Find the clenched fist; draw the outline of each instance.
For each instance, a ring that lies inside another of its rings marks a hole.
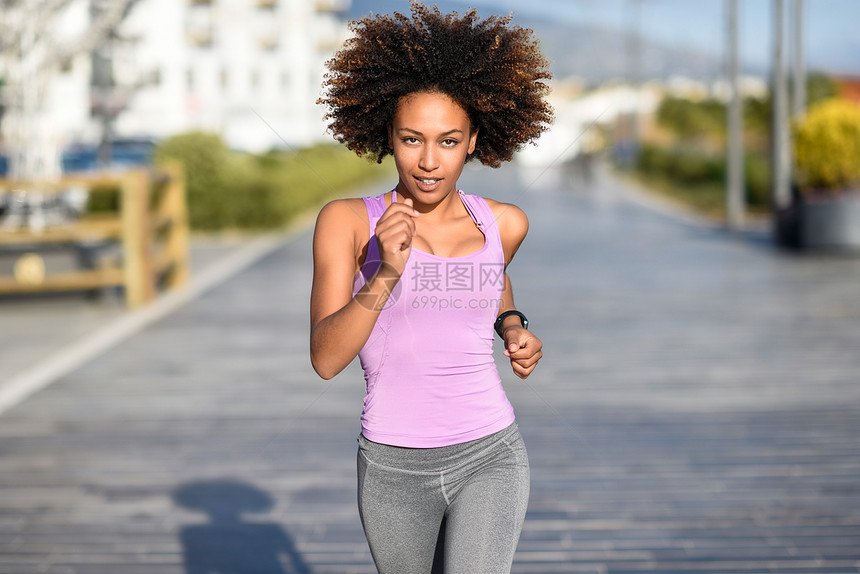
[[[412,198],[406,198],[402,203],[394,202],[389,206],[377,222],[375,231],[381,260],[383,263],[382,268],[391,268],[398,276],[402,275],[411,252],[412,242],[416,230],[415,219],[419,216],[419,212],[413,208]]]

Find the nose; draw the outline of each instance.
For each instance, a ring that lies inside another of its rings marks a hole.
[[[419,168],[426,172],[433,171],[439,167],[439,162],[436,151],[433,145],[427,144],[423,146],[418,165]]]

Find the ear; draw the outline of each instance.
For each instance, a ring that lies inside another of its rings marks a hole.
[[[393,150],[393,124],[389,124],[387,128],[388,141],[388,145],[389,149]]]
[[[472,154],[475,150],[478,132],[477,128],[470,132],[469,140],[470,138],[468,149],[468,154]]]

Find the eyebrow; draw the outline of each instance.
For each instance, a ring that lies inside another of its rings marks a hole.
[[[464,133],[463,131],[456,128],[440,134],[440,137],[451,136],[449,135],[458,134],[463,135]],[[404,127],[398,129],[398,132],[408,132],[417,135],[424,135],[419,131],[409,128]]]

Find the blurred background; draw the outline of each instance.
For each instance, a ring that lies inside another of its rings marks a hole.
[[[183,574],[217,572],[369,574],[375,572],[355,507],[355,439],[365,389],[357,361],[327,383],[313,373],[307,352],[313,218],[323,203],[338,196],[378,195],[396,181],[392,162],[370,163],[332,142],[318,101],[326,62],[349,35],[348,21],[372,13],[409,12],[407,0],[0,0],[0,571],[24,574]],[[513,571],[520,574],[557,572],[856,573],[860,559],[860,192],[860,3],[854,0],[444,0],[441,11],[513,14],[515,23],[532,28],[550,64],[555,124],[499,171],[470,163],[462,174],[462,189],[522,206],[532,225],[511,272],[519,303],[546,346],[540,367],[527,382],[515,378],[500,352],[495,359],[529,447],[533,481],[528,515]]]
[[[374,12],[408,11],[407,1],[329,0],[75,0],[52,2],[3,0],[0,24],[0,175],[15,180],[45,180],[67,174],[145,165],[172,157],[195,167],[187,172],[191,224],[194,229],[275,228],[350,181],[358,184],[381,173],[329,144],[318,100],[325,62],[349,34],[346,21]],[[517,160],[530,166],[570,163],[587,173],[596,159],[609,160],[648,188],[736,228],[791,206],[792,187],[803,179],[803,170],[795,177],[791,129],[815,103],[836,98],[860,103],[860,46],[853,28],[860,18],[860,6],[850,0],[705,0],[693,3],[676,0],[549,1],[481,0],[472,3],[439,1],[442,11],[478,9],[480,14],[512,13],[518,23],[534,29],[554,73],[552,99],[558,119],[537,147],[527,147]],[[8,192],[0,207],[8,228],[21,219]],[[305,165],[304,179],[286,164],[297,154],[320,164]],[[336,162],[346,177],[335,182],[328,162]],[[249,190],[241,197],[226,190],[238,186]]]

